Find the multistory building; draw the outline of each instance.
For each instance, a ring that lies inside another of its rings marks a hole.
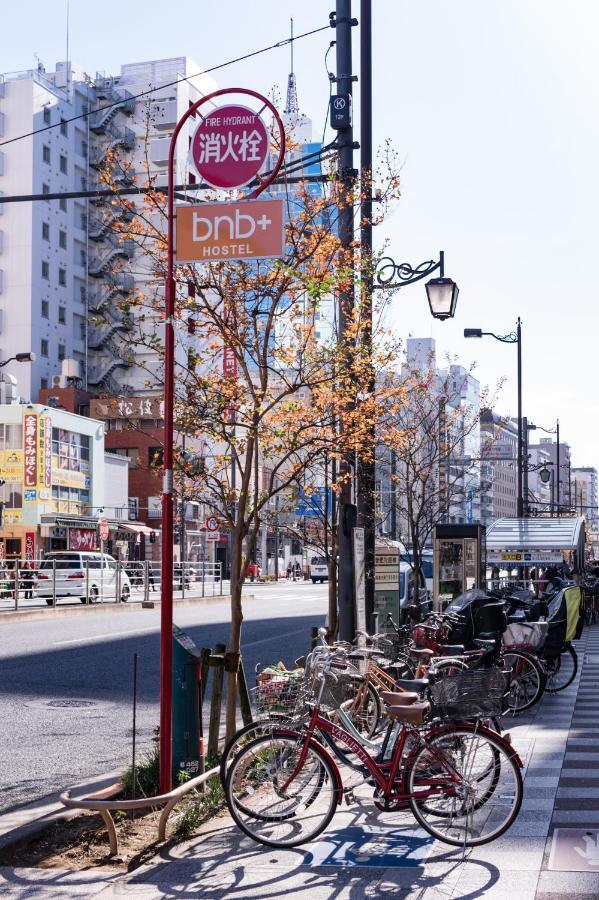
[[[599,531],[598,486],[598,476],[597,469],[593,467],[573,467],[571,471],[572,491],[572,508],[585,517],[590,531],[595,533]]]
[[[547,463],[551,473],[549,484],[551,495],[551,501],[557,512],[558,509],[564,512],[569,511],[572,499],[570,474],[571,468],[571,450],[569,444],[560,440],[558,453],[558,445],[552,436],[541,437],[538,444],[529,444],[528,448],[529,454],[541,450],[547,454]]]
[[[481,413],[481,439],[482,449],[481,472],[481,523],[487,526],[498,518],[507,517],[516,517],[517,511],[517,429],[510,417],[502,416],[490,409],[484,409]]]

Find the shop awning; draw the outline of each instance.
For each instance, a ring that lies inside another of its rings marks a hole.
[[[487,561],[499,563],[504,562],[514,565],[527,565],[562,561],[564,551],[577,551],[579,564],[584,560],[585,528],[584,517],[538,518],[502,518],[492,523],[488,528],[486,534]]]
[[[133,533],[138,534],[150,535],[154,530],[145,525],[141,524],[126,522],[118,522],[118,529],[121,530],[129,531]]]

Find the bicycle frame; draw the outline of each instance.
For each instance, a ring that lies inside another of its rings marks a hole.
[[[315,729],[330,736],[333,741],[340,741],[356,755],[370,775],[383,796],[401,802],[408,802],[414,795],[423,800],[438,793],[442,789],[447,789],[448,784],[459,784],[460,775],[441,752],[429,743],[430,739],[450,733],[457,727],[501,742],[522,768],[522,762],[511,744],[479,723],[475,725],[456,723],[444,726],[434,726],[426,733],[426,741],[416,728],[403,724],[396,741],[391,760],[379,763],[372,758],[360,742],[342,728],[322,716],[317,705],[313,709],[307,730],[301,737],[303,744],[298,762],[287,780],[280,788],[285,792],[303,768],[310,745],[317,745],[324,753],[333,767],[337,784],[342,786],[341,774],[335,761],[314,736]],[[421,784],[426,789],[415,794],[407,793],[403,774],[410,760],[423,743],[427,743],[432,756],[446,773],[441,779],[422,777]],[[415,738],[417,744],[410,752],[399,781],[398,776],[405,747],[409,737]],[[276,729],[274,736],[298,736],[297,732]]]

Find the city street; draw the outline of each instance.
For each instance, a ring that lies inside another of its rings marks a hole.
[[[159,644],[159,606],[153,609],[126,612],[52,617],[3,623],[0,656],[0,752],[3,764],[0,776],[0,810],[5,811],[54,792],[86,778],[125,766],[130,759],[132,711],[132,654],[139,653],[137,736],[140,749],[148,748],[158,717]],[[324,624],[327,586],[284,582],[280,584],[249,584],[247,592],[255,597],[246,601],[242,648],[250,687],[256,662],[269,663],[283,659],[288,665],[309,647],[311,627]],[[175,610],[175,623],[187,631],[198,645],[210,647],[227,639],[228,600],[222,599]]]

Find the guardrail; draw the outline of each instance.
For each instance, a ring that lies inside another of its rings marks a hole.
[[[154,595],[160,593],[161,581],[161,564],[155,561],[118,561],[107,555],[98,553],[85,556],[74,551],[68,551],[64,555],[45,558],[0,560],[0,609],[20,609],[41,606],[56,607],[61,600],[78,599],[85,605],[97,603],[119,603],[131,600],[150,601]],[[175,598],[223,596],[223,578],[222,563],[191,562],[174,562],[173,587]]]

